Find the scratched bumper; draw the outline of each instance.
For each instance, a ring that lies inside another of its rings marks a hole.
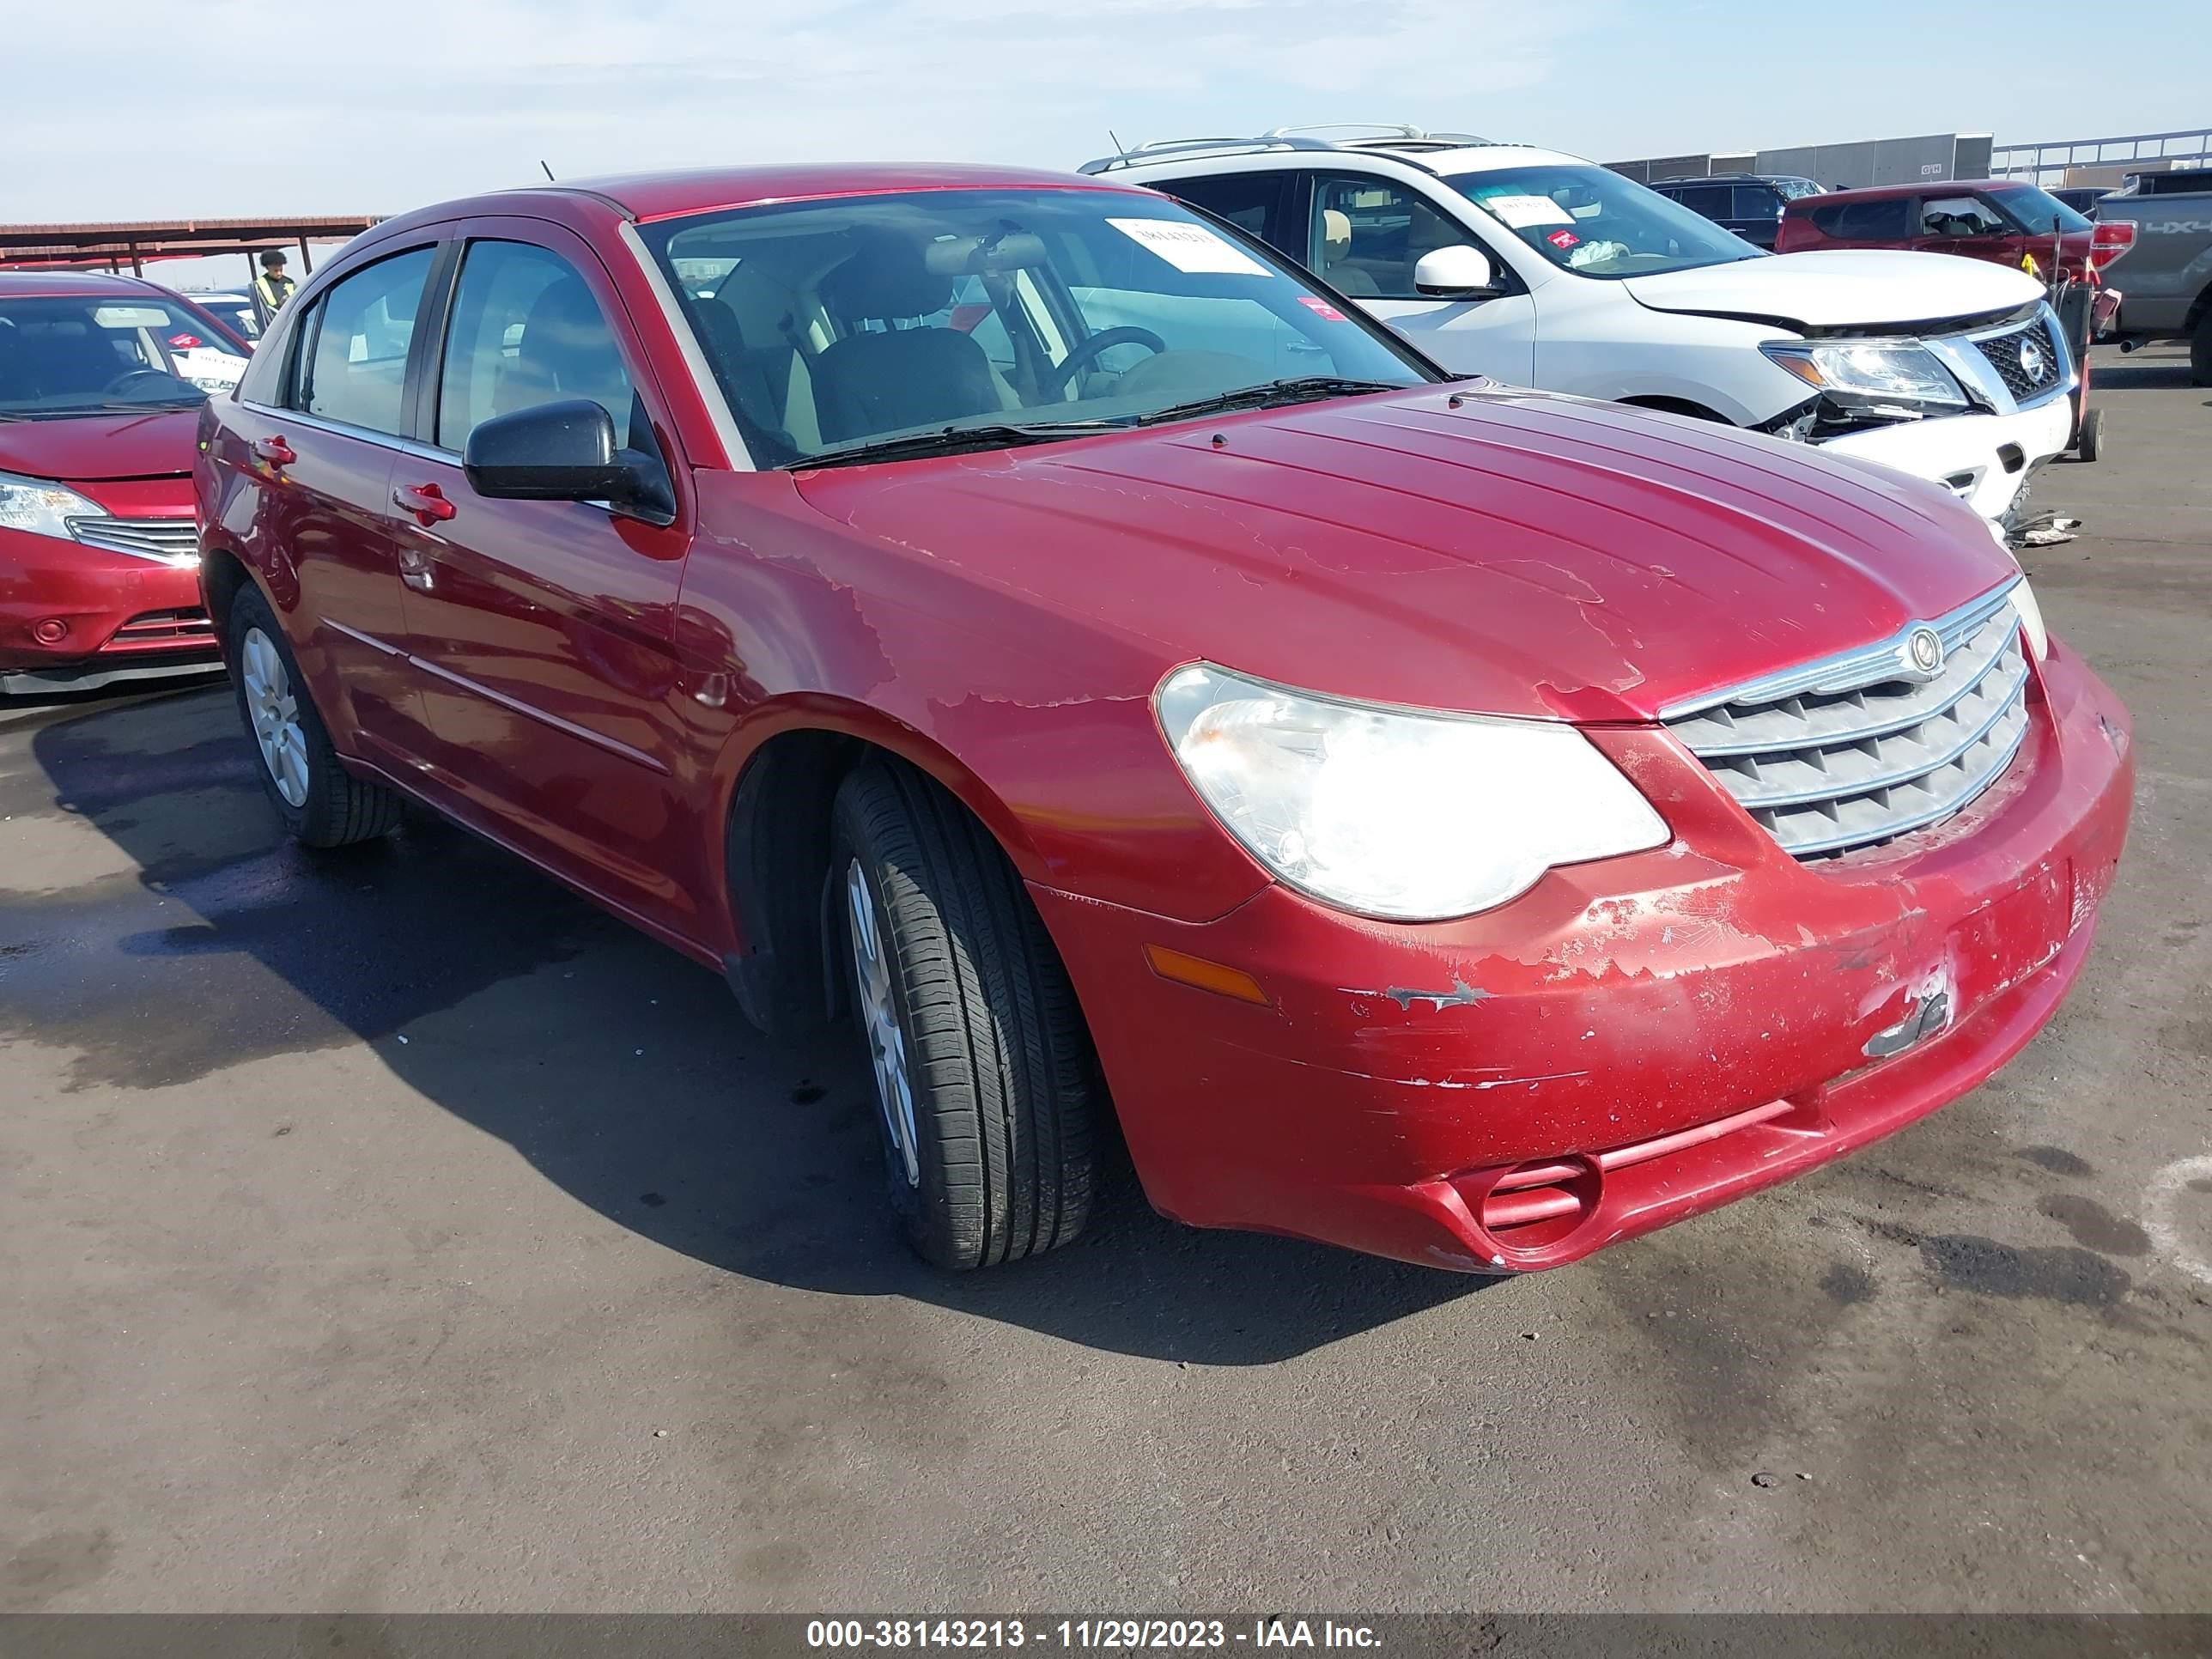
[[[1154,1206],[1185,1223],[1291,1233],[1402,1259],[1487,1272],[1547,1267],[1770,1184],[1899,1127],[1980,1084],[2041,1028],[2080,969],[2124,842],[2133,785],[2125,712],[2081,662],[2057,641],[2037,679],[2030,734],[2008,774],[1965,812],[1892,848],[1808,866],[1789,859],[1668,735],[1647,727],[1590,732],[1665,812],[1678,837],[1668,848],[1554,872],[1518,901],[1481,917],[1412,927],[1348,918],[1275,886],[1212,923],[1182,924],[1043,888],[1032,889],[1081,996],[1137,1170]],[[1143,953],[1151,943],[1244,969],[1269,994],[1264,1008],[1155,977]]]

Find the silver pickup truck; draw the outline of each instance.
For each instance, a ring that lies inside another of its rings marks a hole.
[[[2099,222],[2130,222],[2136,228],[2134,244],[2101,273],[2108,284],[2120,290],[2123,296],[2114,331],[2125,344],[2168,339],[2190,341],[2192,383],[2212,386],[2212,176],[2203,188],[2106,195],[2095,205]]]

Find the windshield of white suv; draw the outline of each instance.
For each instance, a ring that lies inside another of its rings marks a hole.
[[[1606,168],[1588,165],[1563,164],[1497,169],[1449,177],[1446,179],[1553,264],[1587,276],[1613,279],[1764,257],[1764,252],[1681,204]]]
[[[155,297],[125,291],[115,296],[40,297],[0,300],[0,418],[52,418],[119,410],[125,411],[198,406],[211,391],[235,386],[247,362],[209,323]]]
[[[708,213],[640,228],[671,282],[757,464],[783,466],[908,456],[1061,439],[1124,426],[1423,384],[1437,376],[1375,324],[1339,305],[1273,254],[1216,228],[1167,199],[1090,188],[920,191]]]

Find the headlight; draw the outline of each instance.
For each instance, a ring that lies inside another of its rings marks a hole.
[[[1360,914],[1400,920],[1439,920],[1488,909],[1523,892],[1550,867],[1665,845],[1670,831],[1628,781],[1573,727],[1548,722],[1412,714],[1304,695],[1200,664],[1177,670],[1159,689],[1156,708],[1170,746],[1199,794],[1231,834],[1280,880],[1328,904]]]
[[[1935,355],[1917,342],[1904,340],[1850,340],[1825,343],[1773,342],[1759,347],[1763,355],[1850,414],[1881,419],[1912,419],[1962,410],[1969,405],[1963,390]]]
[[[0,527],[76,540],[69,519],[101,516],[104,509],[73,491],[51,482],[0,473]]]
[[[2049,647],[2048,632],[2038,603],[2024,574],[2010,591],[2010,600],[2017,613],[2030,654],[2039,663],[2046,658]]]

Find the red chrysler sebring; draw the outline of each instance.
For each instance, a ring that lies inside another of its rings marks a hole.
[[[203,578],[273,805],[299,840],[325,847],[383,833],[408,795],[495,840],[727,978],[750,1017],[776,1033],[848,1018],[873,1062],[890,1203],[924,1255],[963,1268],[1034,1254],[1077,1234],[1115,1127],[1154,1205],[1188,1224],[1273,1231],[1475,1273],[1545,1267],[1751,1192],[1893,1131],[1975,1086],[2031,1038],[2079,973],[2124,841],[2133,777],[2124,711],[2042,621],[2021,572],[1971,511],[1922,483],[1726,428],[1443,376],[1334,295],[1228,228],[1144,190],[1016,170],[842,167],[633,177],[488,195],[386,221],[328,264],[283,311],[238,390],[202,415]]]
[[[0,274],[0,691],[30,694],[215,667],[217,645],[199,600],[191,478],[197,410],[212,390],[229,391],[243,372],[251,349],[214,319],[154,284],[104,274]]]

